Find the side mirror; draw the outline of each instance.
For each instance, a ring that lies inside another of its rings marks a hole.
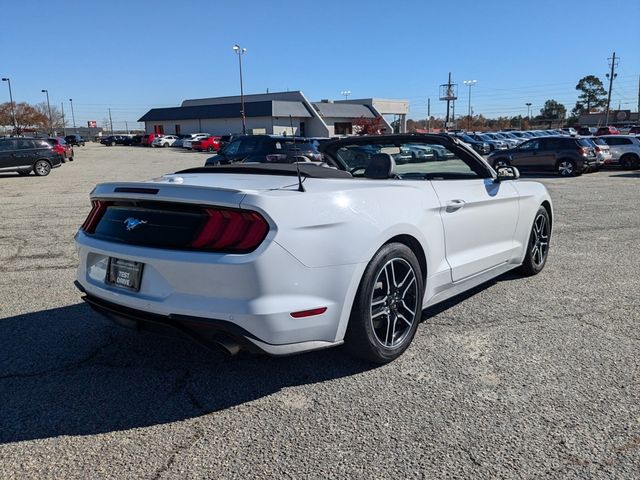
[[[520,178],[520,172],[516,167],[512,166],[502,166],[497,169],[497,174],[496,181],[499,182],[507,180],[515,180]]]

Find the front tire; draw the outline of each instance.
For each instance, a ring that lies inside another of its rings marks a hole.
[[[409,346],[414,336],[421,317],[423,293],[423,277],[419,263],[413,251],[404,244],[390,243],[382,247],[374,256],[367,267],[361,280],[353,305],[348,327],[345,336],[345,345],[349,352],[355,356],[377,364],[388,363],[400,356]]]
[[[538,274],[543,269],[546,264],[551,236],[551,227],[550,218],[546,208],[540,206],[536,214],[531,230],[524,260],[520,270],[524,275],[529,276]]]

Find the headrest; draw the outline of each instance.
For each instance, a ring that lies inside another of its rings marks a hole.
[[[366,178],[377,179],[387,179],[392,177],[395,173],[396,164],[391,155],[384,153],[380,153],[372,156],[368,165],[365,170],[364,175]]]

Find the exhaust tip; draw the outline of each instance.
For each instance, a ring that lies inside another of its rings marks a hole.
[[[226,353],[232,356],[236,355],[240,352],[241,348],[240,344],[230,338],[223,336],[216,336],[211,339],[212,343],[213,342],[223,349]]]

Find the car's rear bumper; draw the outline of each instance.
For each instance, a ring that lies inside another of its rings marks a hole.
[[[347,292],[354,276],[363,267],[359,264],[342,265],[314,268],[305,266],[273,240],[250,254],[237,255],[157,249],[98,240],[79,232],[76,238],[79,261],[77,279],[79,288],[90,298],[118,306],[120,312],[143,312],[153,319],[193,318],[215,330],[221,322],[238,327],[241,337],[261,351],[276,355],[282,355],[332,346],[341,343],[338,333],[345,307]],[[106,271],[109,256],[144,263],[140,289],[137,293],[105,283]],[[292,313],[310,310],[326,307],[323,313],[295,319]],[[137,317],[136,321],[145,321],[145,315],[131,314]]]

